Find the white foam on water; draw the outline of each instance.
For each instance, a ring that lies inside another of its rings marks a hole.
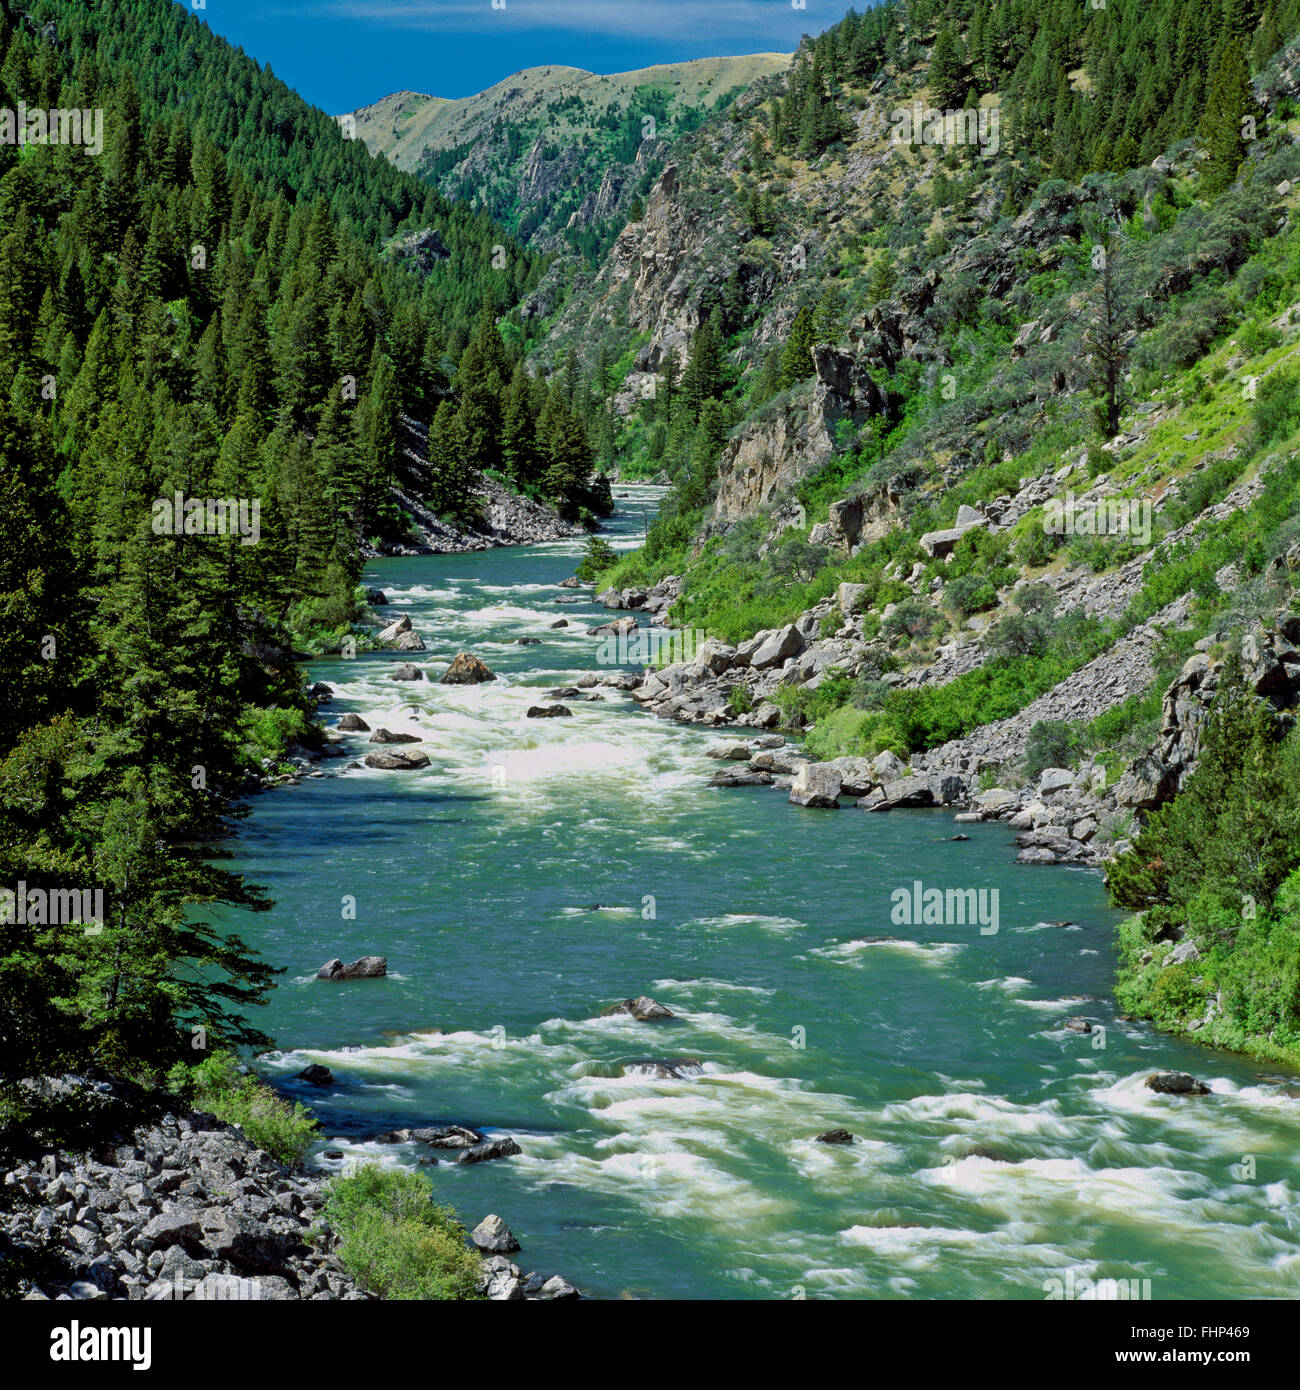
[[[910,956],[930,964],[939,964],[952,958],[965,948],[961,943],[923,943],[908,939],[882,937],[874,939],[857,938],[837,944],[813,948],[804,955],[795,958],[802,960],[811,957],[854,966],[860,968],[872,952],[879,951]]]
[[[971,1230],[925,1226],[891,1227],[853,1226],[840,1233],[843,1244],[865,1247],[881,1254],[911,1262],[917,1261],[932,1262],[940,1252],[938,1247],[953,1245],[971,1245],[981,1239],[980,1234]]]
[[[786,917],[752,913],[731,913],[712,917],[697,919],[684,924],[691,927],[722,928],[731,928],[745,926],[755,926],[767,931],[782,933],[806,929],[808,924],[797,919]]]

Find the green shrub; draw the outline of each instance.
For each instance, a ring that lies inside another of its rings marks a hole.
[[[250,1141],[281,1163],[292,1168],[299,1166],[318,1129],[317,1122],[306,1107],[297,1102],[290,1104],[251,1073],[241,1071],[234,1055],[221,1052],[192,1068],[180,1064],[168,1075],[172,1089],[187,1097],[196,1108],[211,1113],[225,1122],[239,1126]]]
[[[323,1221],[339,1237],[338,1257],[362,1288],[385,1299],[450,1301],[474,1299],[481,1264],[467,1244],[464,1229],[451,1210],[434,1202],[427,1182],[416,1173],[366,1164],[350,1175],[333,1177],[326,1187]]]
[[[618,562],[618,556],[611,545],[600,536],[593,535],[588,538],[583,556],[576,568],[576,577],[585,582],[595,581],[600,575],[609,570]]]
[[[738,715],[751,712],[754,707],[752,694],[748,686],[737,683],[730,688],[728,699],[728,706],[732,713]]]
[[[1027,739],[1023,762],[1025,777],[1035,780],[1046,768],[1071,766],[1081,751],[1081,731],[1077,725],[1061,720],[1040,720],[1032,726]]]

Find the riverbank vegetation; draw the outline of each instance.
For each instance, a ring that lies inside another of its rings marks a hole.
[[[476,1298],[481,1262],[467,1244],[465,1230],[451,1209],[434,1202],[427,1181],[417,1173],[365,1163],[350,1174],[333,1177],[327,1185],[324,1224],[338,1239],[337,1255],[362,1288],[383,1298],[397,1300],[464,1300]]]
[[[1208,716],[1199,764],[1178,798],[1152,812],[1131,847],[1110,866],[1108,880],[1115,903],[1136,913],[1120,927],[1121,968],[1117,997],[1122,1007],[1165,1028],[1192,1033],[1210,1043],[1300,1065],[1300,736],[1242,682],[1240,662],[1230,661]]]

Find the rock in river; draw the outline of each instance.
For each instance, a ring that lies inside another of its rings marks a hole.
[[[335,1079],[330,1069],[319,1064],[310,1064],[297,1074],[297,1078],[311,1085],[325,1086],[334,1084]]]
[[[790,788],[789,800],[792,804],[815,808],[833,809],[838,808],[842,785],[839,771],[828,763],[805,763],[798,768]]]
[[[386,956],[364,956],[347,965],[339,957],[327,961],[317,972],[317,979],[338,981],[384,977],[387,972]]]
[[[401,733],[394,733],[382,727],[374,731],[368,742],[382,744],[409,744],[421,742],[419,736]]]
[[[516,1251],[521,1248],[519,1242],[501,1217],[490,1213],[470,1233],[470,1239],[479,1250],[486,1253],[503,1254]]]
[[[463,1165],[476,1164],[480,1162],[517,1155],[522,1152],[518,1144],[509,1135],[486,1139],[483,1143],[460,1150],[456,1161]]]
[[[392,751],[368,753],[364,761],[368,767],[384,770],[416,770],[429,766],[430,762],[428,755],[420,751],[396,750]]]
[[[536,719],[564,717],[571,717],[572,711],[562,704],[554,703],[545,706],[539,705],[529,706],[526,717]]]
[[[826,1131],[815,1137],[815,1142],[827,1144],[846,1145],[854,1143],[854,1135],[843,1127]]]
[[[395,667],[390,678],[394,680],[409,681],[418,681],[424,679],[424,673],[420,668],[408,663],[401,663]]]
[[[628,998],[601,1011],[603,1016],[626,1014],[639,1021],[649,1021],[676,1017],[671,1011],[647,996],[640,996],[634,999]]]
[[[1202,1082],[1186,1073],[1170,1071],[1152,1073],[1146,1078],[1145,1085],[1157,1093],[1175,1095],[1205,1095],[1210,1093],[1210,1089]]]
[[[495,675],[483,661],[469,652],[459,652],[452,661],[447,671],[441,678],[441,684],[477,684],[496,680]]]

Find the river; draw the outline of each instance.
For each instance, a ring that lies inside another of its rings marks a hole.
[[[433,765],[419,773],[352,769],[263,795],[235,843],[235,867],[271,889],[273,911],[237,919],[240,932],[286,972],[259,1022],[285,1049],[263,1059],[268,1074],[315,1107],[325,1127],[314,1161],[329,1169],[361,1156],[414,1165],[418,1148],[367,1142],[381,1128],[456,1121],[515,1136],[523,1154],[477,1165],[425,1167],[435,1191],[471,1224],[497,1211],[521,1239],[523,1267],[561,1273],[595,1297],[935,1297],[1042,1299],[1050,1280],[1149,1279],[1152,1298],[1296,1296],[1300,1291],[1300,1220],[1296,1205],[1296,1105],[1279,1087],[1296,1078],[1118,1020],[1112,999],[1114,921],[1099,877],[1087,871],[1015,865],[1011,830],[977,824],[957,843],[950,813],[800,810],[773,788],[709,789],[706,751],[719,734],[661,722],[609,688],[602,703],[569,701],[572,719],[525,719],[541,693],[594,668],[593,596],[558,588],[582,551],[579,540],[473,554],[381,560],[366,572],[430,646],[412,658],[434,678],[417,684],[392,682],[393,653],[312,662],[311,676],[337,687],[326,721],[353,710],[371,725],[420,734]],[[893,924],[890,894],[919,880],[927,887],[998,890],[998,930]],[[386,954],[389,978],[333,985],[312,979],[324,959]],[[613,543],[634,546],[658,490],[624,485]],[[1188,1070],[1213,1086],[1206,1098],[1156,1096],[1142,1082],[1156,1068]],[[445,687],[436,680],[457,651],[472,650],[498,673],[490,685]],[[649,993],[678,1016],[655,1024],[599,1015],[610,1002]],[[702,1065],[674,1079],[621,1073],[625,1061],[693,1057]],[[330,1066],[338,1082],[322,1091],[291,1080],[310,1061]],[[858,1136],[851,1147],[813,1142],[833,1126]],[[1090,1036],[1062,1029],[1072,1014],[1105,1028]]]

